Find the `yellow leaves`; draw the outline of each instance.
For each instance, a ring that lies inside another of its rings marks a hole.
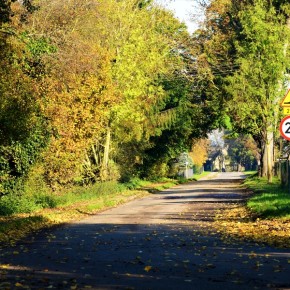
[[[147,272],[151,271],[152,270],[152,266],[145,266],[144,270]]]
[[[7,269],[11,266],[8,264],[2,264],[1,266],[0,264],[0,269]]]
[[[277,219],[269,220],[257,219],[255,220],[251,218],[251,213],[243,206],[238,206],[226,210],[218,214],[215,221],[214,226],[218,231],[224,234],[224,238],[227,239],[227,236],[236,237],[240,239],[248,239],[253,241],[265,243],[276,246],[283,247],[290,247],[290,241],[289,237],[290,233],[290,221],[284,221]],[[250,257],[254,258],[255,254],[251,254]]]
[[[193,161],[193,163],[201,167],[206,160],[208,155],[208,151],[209,141],[206,139],[199,139],[197,140],[193,140],[193,143],[191,151],[189,154]]]

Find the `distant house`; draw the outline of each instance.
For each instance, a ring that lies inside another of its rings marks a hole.
[[[204,166],[205,171],[218,171],[220,172],[225,171],[229,164],[227,164],[227,158],[226,158],[228,155],[227,148],[222,148],[224,149],[220,149],[210,152],[207,160]]]

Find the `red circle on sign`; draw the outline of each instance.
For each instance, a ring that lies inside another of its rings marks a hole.
[[[286,140],[290,141],[290,116],[287,116],[285,117],[281,120],[279,129],[280,131],[281,136]]]

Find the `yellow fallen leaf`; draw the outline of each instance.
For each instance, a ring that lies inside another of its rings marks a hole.
[[[15,284],[16,287],[23,287],[23,285],[21,283],[17,282]]]
[[[147,272],[150,272],[148,271],[152,270],[152,266],[145,266],[144,270]]]

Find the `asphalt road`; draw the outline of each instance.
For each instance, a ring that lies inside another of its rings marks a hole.
[[[290,249],[278,249],[252,243],[223,241],[210,227],[215,210],[227,207],[242,200],[246,193],[238,186],[243,176],[239,173],[221,173],[211,175],[209,179],[182,185],[142,199],[133,201],[121,206],[90,217],[81,221],[39,234],[24,241],[13,248],[1,248],[0,253],[0,289],[157,289],[173,289],[177,290],[190,289],[290,289]]]

